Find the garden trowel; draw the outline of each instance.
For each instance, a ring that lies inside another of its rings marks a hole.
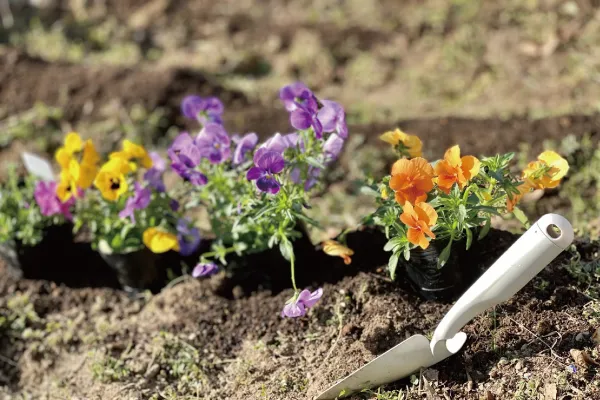
[[[422,368],[427,368],[457,353],[466,341],[467,335],[459,330],[476,316],[488,309],[509,299],[571,244],[574,238],[572,226],[564,217],[556,214],[546,214],[534,224],[462,295],[444,317],[434,332],[431,341],[422,335],[412,336],[389,350],[335,384],[318,396],[317,400],[342,398],[361,390],[392,382],[411,375]]]

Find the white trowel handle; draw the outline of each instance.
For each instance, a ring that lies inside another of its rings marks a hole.
[[[505,252],[459,299],[445,316],[435,331],[431,343],[432,352],[438,341],[449,339],[453,338],[466,323],[489,308],[507,300],[522,288],[564,250],[572,243],[574,236],[571,224],[562,216],[555,214],[547,214],[542,217]]]

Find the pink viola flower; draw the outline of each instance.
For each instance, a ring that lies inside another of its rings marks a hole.
[[[302,291],[291,299],[284,307],[281,313],[282,317],[294,318],[301,317],[306,315],[308,309],[314,306],[323,295],[323,290],[324,289],[320,288],[315,291],[311,293],[310,291],[306,289]]]
[[[34,197],[40,209],[41,214],[44,216],[51,216],[60,214],[70,221],[73,219],[70,209],[75,203],[75,197],[72,197],[64,203],[60,201],[60,200],[56,194],[57,182],[49,182],[41,181],[38,182],[34,191]]]

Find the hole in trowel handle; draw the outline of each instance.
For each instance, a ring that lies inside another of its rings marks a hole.
[[[550,237],[554,239],[557,239],[561,237],[562,232],[560,228],[557,225],[553,224],[549,224],[547,228],[547,232]]]

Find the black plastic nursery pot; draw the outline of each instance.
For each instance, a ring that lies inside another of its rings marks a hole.
[[[33,246],[24,245],[21,241],[12,241],[0,244],[0,256],[3,260],[8,273],[19,279],[36,279],[49,281],[73,287],[106,287],[119,288],[116,275],[96,251],[92,250],[90,243],[78,241],[73,234],[73,225],[67,222],[66,224],[51,226],[45,229],[43,233],[43,239],[37,244]]]
[[[412,250],[408,261],[400,257],[398,268],[403,267],[409,282],[418,293],[427,300],[446,301],[453,301],[465,292],[468,287],[484,273],[510,246],[516,239],[516,235],[503,231],[491,229],[487,236],[480,241],[474,240],[469,250],[466,250],[466,239],[453,242],[449,259],[443,267],[438,267],[438,257],[447,245],[448,241],[432,241],[427,249],[423,250],[419,248]]]
[[[54,273],[49,265],[51,263],[56,263],[60,262],[60,257],[71,253],[73,241],[73,225],[69,223],[59,225],[51,226],[43,230],[43,237],[40,242],[32,246],[23,244],[21,240],[12,240],[4,243],[0,243],[0,257],[4,260],[9,272],[18,278],[41,279],[52,277]]]
[[[167,284],[170,277],[180,275],[182,270],[181,265],[183,261],[182,257],[177,253],[172,251],[165,253],[157,254],[144,247],[143,249],[125,253],[108,253],[99,251],[99,254],[115,273],[121,288],[129,292],[137,292],[149,290],[156,294]]]

